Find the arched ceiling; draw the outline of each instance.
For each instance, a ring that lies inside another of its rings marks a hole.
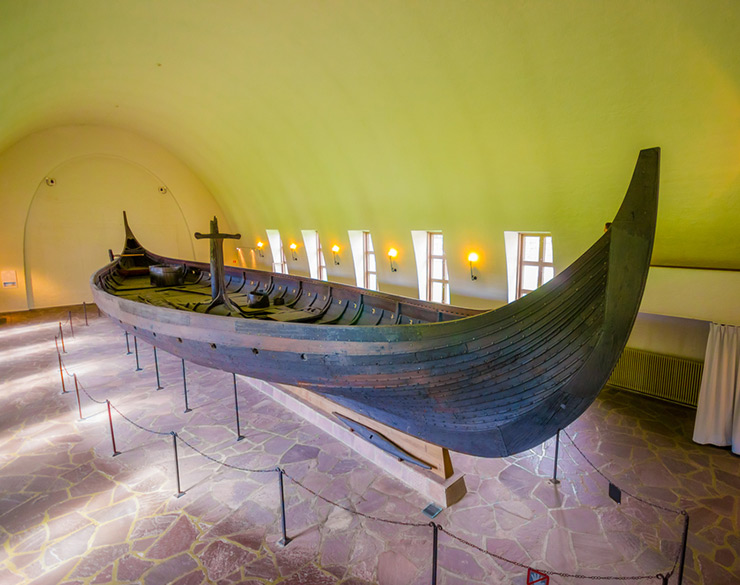
[[[444,229],[461,256],[466,246],[478,246],[485,261],[503,270],[503,230],[550,230],[556,237],[556,260],[570,261],[598,236],[619,205],[640,148],[662,146],[663,162],[656,263],[740,268],[740,29],[740,4],[733,0],[523,1],[360,1],[128,0],[124,2],[4,0],[0,8],[0,152],[32,132],[63,124],[109,125],[133,130],[163,144],[198,174],[230,216],[231,222],[247,234],[277,227],[299,237],[300,229],[317,229],[331,237],[351,229],[370,229],[384,242],[408,237],[409,229]]]

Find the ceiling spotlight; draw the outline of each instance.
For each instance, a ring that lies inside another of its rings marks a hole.
[[[296,252],[297,246],[295,243],[291,243],[289,246],[291,253],[293,261],[297,261],[298,259]]]
[[[340,264],[340,260],[339,255],[340,247],[336,244],[332,246],[331,250],[333,254],[333,260],[335,265],[339,265]]]
[[[261,241],[258,241],[256,245],[257,246],[257,250],[260,256],[260,257],[264,257],[263,249],[264,245],[265,244]]]

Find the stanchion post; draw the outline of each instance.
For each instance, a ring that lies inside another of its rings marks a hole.
[[[555,448],[554,460],[553,471],[553,476],[549,483],[556,485],[561,482],[557,479],[557,471],[559,451],[560,434],[560,430],[559,428],[556,435]]]
[[[61,356],[57,348],[60,376],[61,376],[62,394],[67,393],[65,386],[64,378],[63,367]]]
[[[278,467],[275,469],[278,472],[280,496],[281,512],[282,539],[277,542],[282,546],[287,546],[291,540],[287,535],[284,490],[284,485],[283,476],[284,472],[282,468]]]
[[[85,322],[85,326],[89,326],[88,320],[86,303],[83,300],[83,310]]]
[[[438,548],[438,525],[434,522],[430,522],[430,526],[432,526],[433,530],[433,540],[432,563],[432,579],[431,581],[432,585],[436,585],[437,581]]]
[[[135,360],[136,358],[136,370],[134,371],[142,371],[142,368],[140,367],[138,349],[138,345],[137,338],[138,337],[134,336]]]
[[[154,360],[156,376],[157,385],[156,390],[160,390],[163,389],[160,382],[160,375],[158,363],[157,348],[153,345]]]
[[[65,345],[64,342],[63,331],[61,322],[59,322],[59,335],[62,346],[62,353],[66,353]]]
[[[112,420],[111,405],[110,400],[106,400],[109,418],[111,437],[112,442],[113,452],[112,456],[114,457],[121,454],[117,450],[115,441],[114,430]]]
[[[81,402],[80,398],[78,382],[76,374],[77,373],[73,374],[73,376],[75,385],[76,397],[77,395],[78,408],[80,420],[84,419],[83,418],[81,407]]]
[[[687,512],[683,509],[682,513],[685,517],[685,521],[683,533],[678,573],[678,585],[682,585],[683,575],[685,560],[687,544],[688,533],[689,523],[689,516]]]
[[[182,366],[183,386],[184,396],[185,408],[184,413],[192,412],[188,404],[188,397],[186,377],[185,361],[186,360],[182,359]]]
[[[237,390],[237,382],[236,375],[237,374],[233,373],[233,385],[235,405],[236,426],[237,434],[237,441],[242,441],[245,437],[241,435],[240,428],[239,412]]]
[[[177,432],[171,431],[173,439],[173,443],[175,464],[176,480],[177,484],[177,490],[176,497],[178,498],[186,494],[181,490],[178,456],[177,445]]]
[[[126,355],[130,355],[132,352],[130,351],[129,336],[127,331],[124,331],[126,343],[127,352]]]

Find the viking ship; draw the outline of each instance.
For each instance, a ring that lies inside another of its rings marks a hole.
[[[211,234],[195,236],[211,238],[211,264],[167,258],[149,252],[136,240],[127,222],[124,252],[90,278],[94,299],[99,308],[130,333],[174,355],[199,364],[275,383],[295,385],[319,394],[355,412],[436,445],[482,457],[504,457],[537,446],[581,415],[605,385],[626,343],[639,308],[650,261],[656,225],[660,150],[642,150],[621,208],[602,236],[576,261],[544,285],[516,301],[495,310],[479,311],[411,299],[336,283],[252,269],[224,267],[221,244],[224,237],[213,224]]]

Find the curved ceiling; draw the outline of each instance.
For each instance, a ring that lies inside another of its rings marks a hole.
[[[257,234],[275,226],[297,235],[303,227],[346,236],[346,229],[370,229],[385,241],[408,236],[409,229],[443,229],[457,248],[474,245],[488,252],[489,263],[504,271],[503,230],[550,230],[555,236],[558,259],[568,262],[593,241],[618,207],[640,147],[663,147],[661,202],[654,263],[740,268],[740,58],[740,7],[737,3],[669,0],[612,2],[574,1],[287,1],[283,2],[146,0],[116,2],[11,0],[0,5],[0,152],[32,132],[57,125],[82,124],[109,125],[133,130],[163,144],[198,174],[241,232]]]

